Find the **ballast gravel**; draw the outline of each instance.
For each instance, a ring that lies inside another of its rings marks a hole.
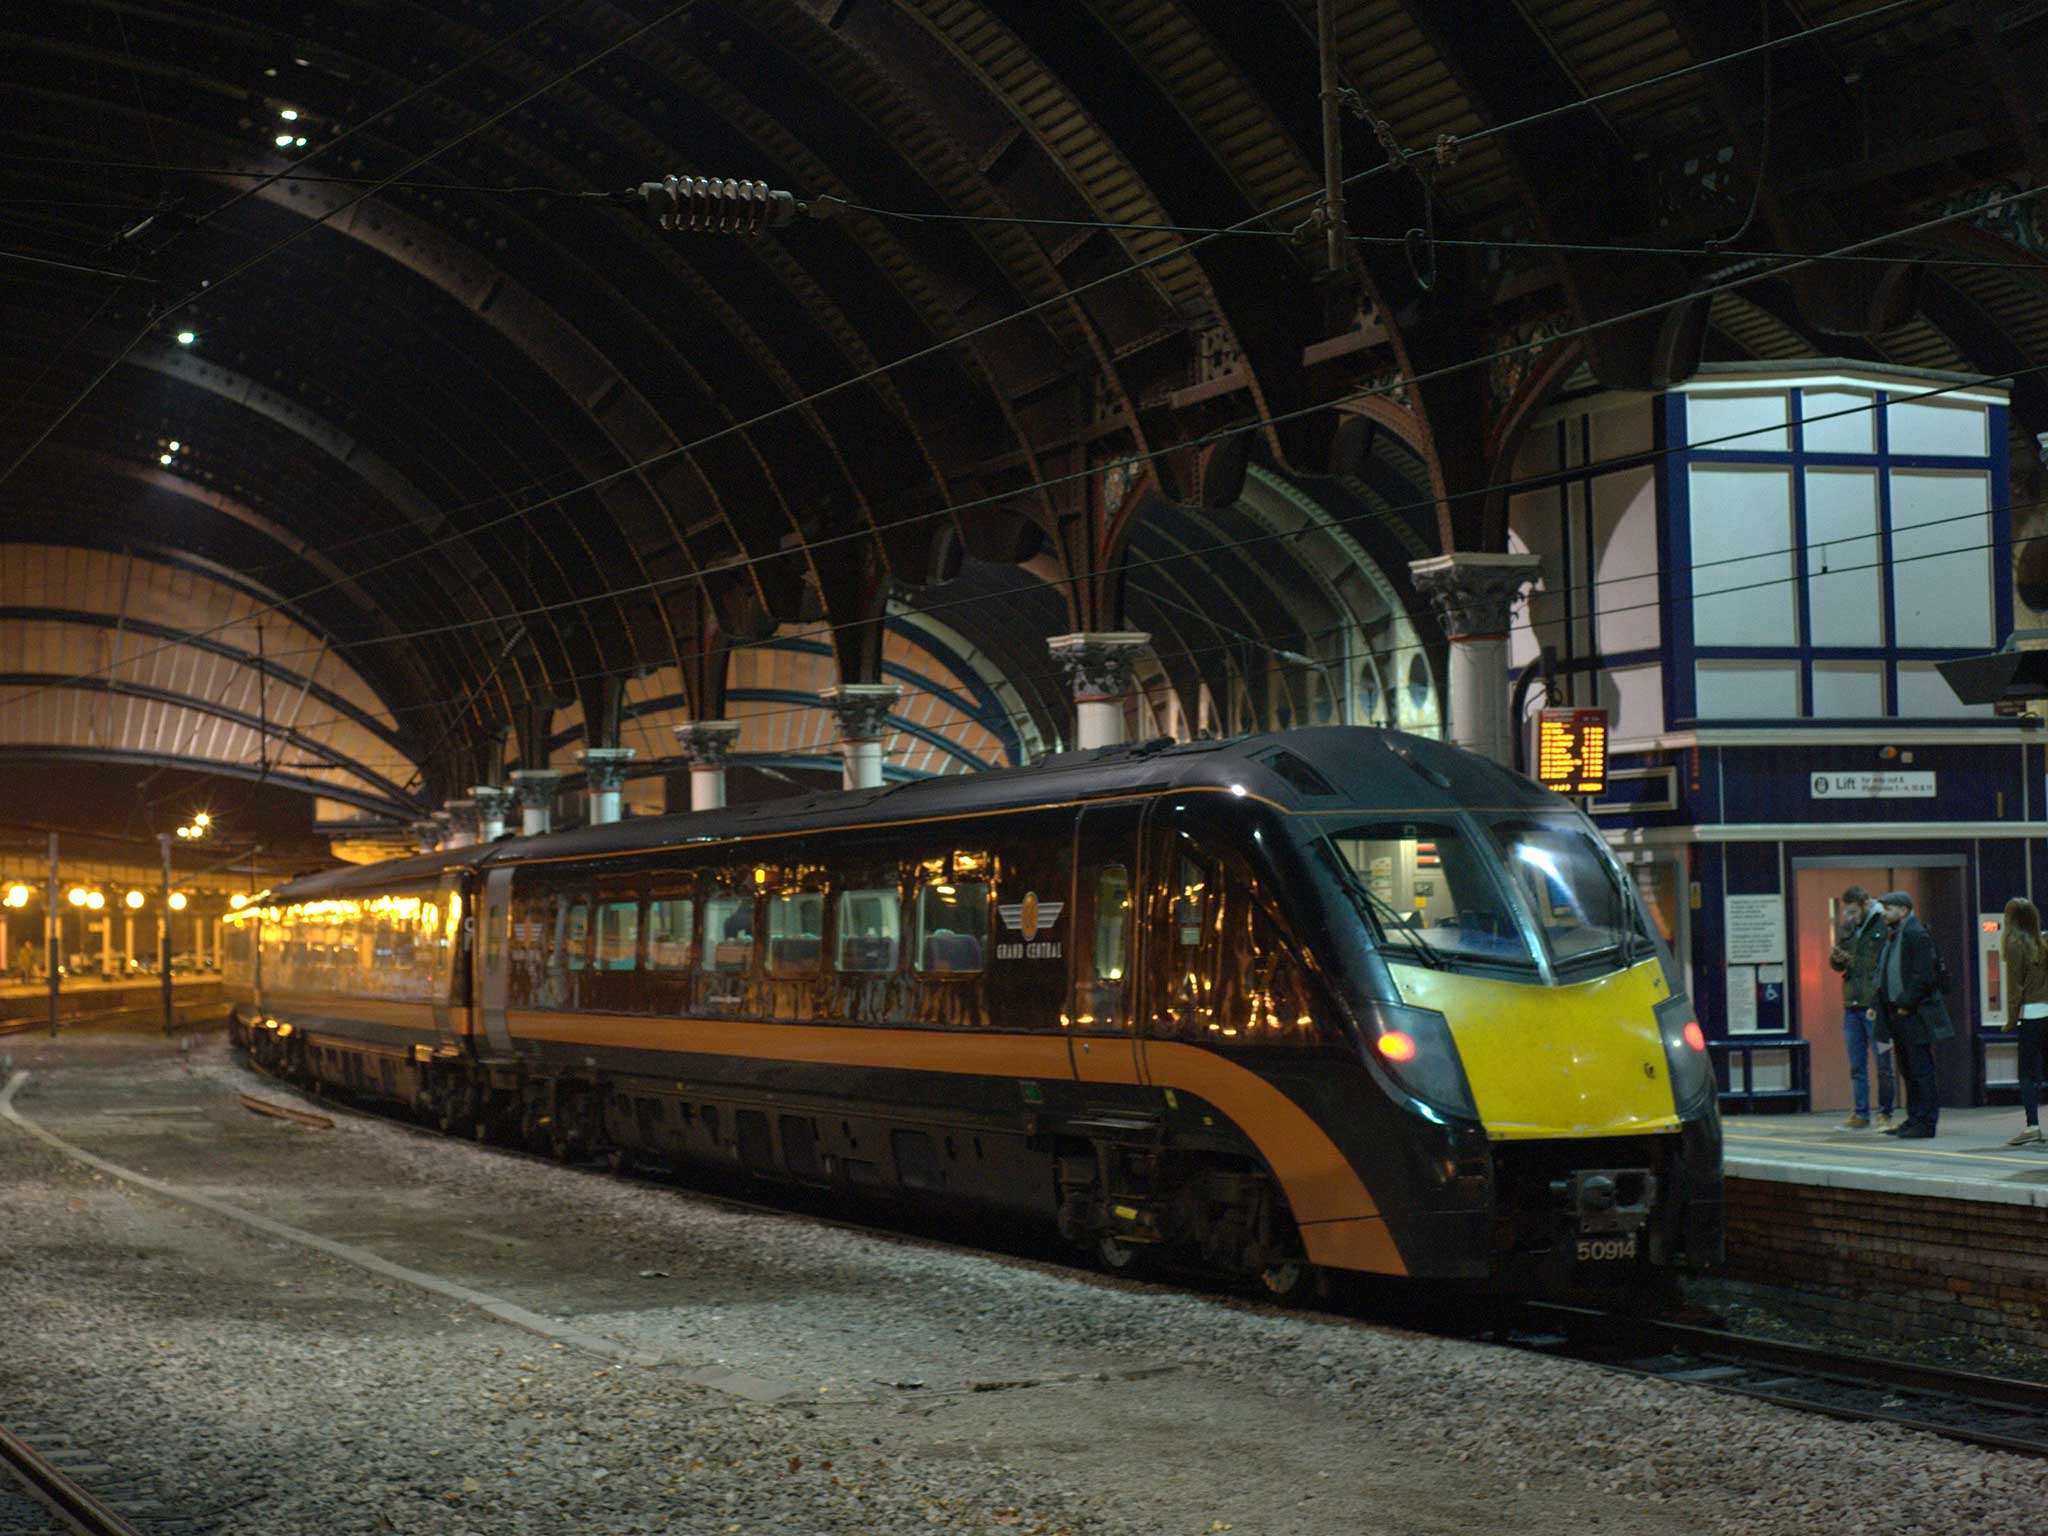
[[[2038,1463],[1881,1426],[1847,1424],[1566,1362],[1310,1313],[1300,1314],[720,1205],[678,1189],[548,1166],[343,1113],[328,1133],[246,1115],[233,1096],[295,1097],[202,1044],[189,1066],[150,1043],[76,1041],[15,1051],[35,1074],[16,1102],[42,1126],[115,1162],[497,1296],[663,1363],[625,1366],[487,1319],[479,1312],[108,1179],[0,1124],[0,1416],[58,1424],[174,1509],[223,1532],[789,1532],[1266,1533],[1455,1532],[1795,1533],[1876,1527],[1895,1533],[2048,1531],[2048,1481]],[[757,1397],[711,1390],[682,1378],[718,1369],[740,1372]]]

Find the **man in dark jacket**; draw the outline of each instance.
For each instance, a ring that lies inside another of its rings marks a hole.
[[[1876,1060],[1881,1124],[1888,1128],[1892,1125],[1895,1089],[1891,1047],[1877,1032],[1869,1014],[1876,1004],[1878,966],[1889,932],[1882,914],[1863,886],[1853,884],[1841,895],[1839,937],[1830,954],[1830,964],[1843,978],[1843,1032],[1849,1060],[1852,1092],[1852,1113],[1841,1128],[1859,1130],[1869,1127],[1871,1108],[1869,1061],[1874,1054]]]
[[[1896,890],[1880,898],[1889,933],[1878,967],[1875,1020],[1892,1035],[1899,1069],[1906,1081],[1908,1118],[1892,1133],[1903,1139],[1925,1139],[1935,1136],[1939,1110],[1934,1043],[1953,1037],[1953,1026],[1937,982],[1938,970],[1934,940],[1914,914],[1911,895]]]

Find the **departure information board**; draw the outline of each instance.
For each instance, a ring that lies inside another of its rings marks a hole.
[[[1541,710],[1537,717],[1535,777],[1545,787],[1564,794],[1593,794],[1605,791],[1607,772],[1608,711],[1604,708],[1569,708]]]

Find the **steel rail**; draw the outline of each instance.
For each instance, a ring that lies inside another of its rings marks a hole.
[[[82,1536],[142,1536],[139,1530],[19,1437],[0,1426],[0,1467],[13,1474],[36,1500],[47,1507],[63,1525]]]
[[[1522,1347],[1562,1355],[1631,1374],[1696,1386],[1847,1420],[1888,1423],[1984,1447],[2048,1459],[2048,1384],[1839,1350],[1682,1323],[1548,1303],[1530,1303],[1525,1311],[1532,1322],[1553,1325],[1562,1347],[1542,1337],[1515,1340]]]

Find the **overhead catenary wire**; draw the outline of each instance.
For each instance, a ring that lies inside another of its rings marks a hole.
[[[1843,568],[1826,574],[1845,575],[1967,554],[1988,552],[1997,549],[1999,540],[1981,544],[1961,546]],[[1201,646],[1175,647],[1165,651],[1164,655],[1179,660],[1192,660],[1198,657],[1240,650],[1248,643],[1253,647],[1271,653],[1272,647],[1267,642],[1234,640]],[[744,722],[823,712],[824,705],[820,704],[783,705],[751,710],[740,716],[727,716]],[[1810,578],[1796,572],[1790,575],[1716,590],[1706,597],[1729,596],[1793,583]],[[1536,633],[1548,627],[1565,625],[1563,617],[1528,621],[1509,625],[1509,633]],[[1299,637],[1308,643],[1344,634],[1356,627],[1353,623],[1344,622],[1306,633]],[[1378,661],[1425,649],[1425,642],[1405,642],[1373,653],[1371,659]],[[1653,610],[1661,606],[1660,598],[1603,610],[1602,617],[1609,617],[1627,613]],[[419,766],[405,759],[385,760],[359,760],[362,767],[414,770]],[[967,715],[949,702],[941,699],[954,713],[954,719],[970,722],[986,729],[986,724],[978,717]],[[2048,541],[2048,533],[2010,539],[2014,546]],[[322,765],[325,771],[348,772],[347,764]],[[1145,690],[1135,687],[1118,698],[1138,697]],[[409,710],[453,701],[434,701],[430,703],[405,706]],[[339,723],[343,717],[331,717],[313,724]],[[914,689],[928,697],[940,697],[930,690]],[[1624,580],[1644,580],[1648,577],[1631,577]],[[2042,505],[2042,502],[2028,502],[2020,505]],[[763,641],[762,646],[772,645],[774,641]],[[657,766],[651,759],[645,767]],[[1596,658],[1573,658],[1577,660],[1592,660]],[[777,637],[786,640],[799,637]],[[1789,652],[1797,647],[1785,647]]]
[[[505,522],[526,517],[539,510],[577,495],[596,490],[627,476],[636,475],[670,459],[693,452],[723,438],[747,430],[867,382],[876,377],[949,348],[1045,308],[1072,301],[1091,288],[1122,279],[1159,262],[1184,255],[1214,235],[1181,245],[1176,245],[1052,297],[914,351],[902,357],[714,431],[699,438],[536,501],[523,504],[485,522],[442,535],[401,555],[356,571],[345,578],[324,582],[291,598],[269,605],[265,611],[280,611],[342,584],[417,557],[450,543],[471,539]],[[1799,258],[1786,267],[1759,274],[1753,273],[1597,321],[1567,332],[1503,348],[1386,385],[1371,387],[1274,417],[1246,419],[1202,437],[1152,453],[1128,455],[1128,462],[1210,444],[1251,428],[1277,424],[1440,377],[1468,368],[1482,366],[1610,326],[1630,321],[1722,291],[1733,289],[1822,259],[1851,253],[1967,218],[1978,217],[2001,206],[2021,202],[2048,191],[2046,186],[1988,201],[1979,207],[1940,216],[1904,230],[1854,243],[1838,251]],[[1754,47],[1682,67],[1650,80],[1635,82],[1592,97],[1479,131],[1464,141],[1468,143],[1498,135],[1664,81],[1788,45],[1856,21],[1867,20],[1918,2],[1914,0],[1892,0],[1891,4],[1845,18],[1811,27]],[[1098,472],[1093,468],[1039,481],[1035,485],[1019,487],[997,495],[897,520],[888,525],[893,528],[955,514],[982,505],[1011,500],[1033,491],[1042,491]],[[810,541],[807,547],[812,550],[855,539],[868,540],[877,536],[876,528],[865,527],[843,534]],[[1321,193],[1310,193],[1249,217],[1237,228],[1311,202]],[[396,175],[403,174],[495,122],[497,117],[478,125],[450,144],[417,159]],[[787,552],[779,551],[724,564],[721,571],[741,568],[770,559],[789,558]],[[1348,185],[1386,172],[1390,166],[1383,162],[1346,178]],[[277,244],[281,245],[363,199],[357,197]],[[664,581],[664,585],[705,580],[703,571],[695,571]],[[570,600],[564,606],[620,595],[616,590]],[[229,274],[234,276],[279,247],[275,245]],[[54,422],[21,457],[25,458],[59,424]],[[245,620],[230,621],[193,637],[197,638]],[[88,387],[88,391],[121,360],[119,356]],[[0,478],[2,483],[22,461],[19,457]],[[534,92],[534,96],[554,87],[565,75]],[[503,110],[498,118],[524,104],[528,97]],[[647,25],[652,27],[676,12],[670,11]],[[140,342],[140,336],[123,351],[122,358]],[[497,617],[477,623],[498,623]]]
[[[370,637],[349,643],[352,649],[360,649],[374,644],[395,643],[431,638],[543,615],[670,586],[687,584],[700,579],[698,573],[691,572],[607,589],[525,609],[442,625]],[[1998,375],[1934,386],[1908,394],[1889,397],[1881,404],[1874,398],[1868,403],[1802,417],[1802,423],[1816,423],[1841,417],[1861,415],[1934,397],[1981,388],[1987,384],[2048,372],[2048,362]],[[1169,555],[1124,562],[1121,568],[1127,575],[1134,571],[1305,536],[1312,527],[1279,531],[1242,539],[1222,541]],[[1431,498],[1392,510],[1414,510],[1435,506],[1438,500],[1460,500],[1539,488],[1555,482],[1558,476],[1547,473],[1477,487],[1442,498]],[[1683,452],[1690,452],[1719,443],[1735,442],[1754,437],[1759,429],[1750,427],[1717,438],[1672,445],[1660,450],[1626,456],[1614,462],[1617,467],[1649,462]],[[253,612],[194,633],[179,641],[167,641],[137,652],[126,660],[135,662],[193,639],[204,638],[230,628],[259,620],[263,614],[277,610],[278,605],[268,605]],[[70,682],[91,680],[108,669],[100,668],[94,671],[35,685],[23,693],[0,698],[0,706]],[[1000,495],[936,510],[924,517],[936,517],[997,501],[1011,500],[1030,487],[1007,491]],[[1355,523],[1386,520],[1386,514],[1369,510],[1349,518],[1329,518],[1330,525],[1345,527]],[[870,536],[867,530],[858,530],[814,541],[811,547],[815,548]],[[772,559],[794,558],[793,552],[779,551],[772,555],[758,556],[729,563],[725,569],[735,569]],[[850,624],[823,624],[802,632],[807,637],[829,636]],[[1101,466],[1042,482],[1041,486],[1099,473]],[[1046,583],[1055,586],[1086,580],[1085,576],[1067,575]],[[1214,434],[1211,440],[1220,439],[1244,428],[1239,425]],[[1302,415],[1328,407],[1329,402],[1289,414]],[[920,611],[935,612],[954,605],[938,603]],[[1592,473],[1595,466],[1578,466],[1571,473],[1578,474]],[[374,565],[354,573],[356,578],[382,567]],[[1694,292],[1670,303],[1683,302],[1702,296]],[[2048,193],[2048,184],[2044,186],[2025,196]],[[730,648],[744,647],[751,642],[734,640]],[[317,593],[339,583],[330,582],[312,590]],[[1580,330],[1591,331],[1608,322],[1597,322]],[[694,654],[679,653],[675,660],[691,659]],[[978,598],[960,600],[964,605],[982,601]],[[1545,338],[1546,345],[1565,337]],[[1375,389],[1359,393],[1365,395],[1381,392]],[[1438,371],[1448,372],[1466,363]],[[1641,580],[1642,576],[1616,579]],[[1281,416],[1271,420],[1286,420],[1290,416]]]
[[[1962,554],[1995,552],[2000,546],[2015,547],[2048,541],[2047,533],[1952,547],[1817,572],[1807,571],[1726,586],[1693,595],[1696,602],[1801,582],[1837,577]],[[1240,634],[1229,640],[1198,646],[1152,647],[1155,657],[1190,659],[1239,651],[1248,647],[1278,655],[1272,642]],[[1907,525],[1913,532],[1954,522],[1978,521],[1997,514],[2048,506],[2048,497],[1989,506],[1952,517]],[[1600,579],[1544,591],[1544,597],[1658,580],[1660,568],[1641,573]],[[818,638],[832,630],[809,629],[734,644],[734,649],[776,649]],[[1785,547],[1701,562],[1690,570],[1798,555],[1800,547]],[[382,711],[398,729],[397,715],[431,711],[463,703],[466,695],[413,702]],[[954,607],[987,603],[987,596],[978,595],[907,610],[900,617],[911,620]],[[1292,636],[1306,644],[1352,632],[1358,627],[1352,619]],[[1665,602],[1661,596],[1646,601],[1601,608],[1597,616],[1603,619],[1661,608]],[[1370,652],[1373,661],[1428,650],[1428,642],[1417,639]],[[823,706],[809,703],[749,712],[748,719],[814,712]],[[1533,632],[1570,622],[1562,616],[1509,624],[1509,633]],[[1874,531],[1806,545],[1807,550],[1840,543],[1857,544],[1878,540],[1880,534]],[[361,724],[354,716],[330,715],[306,723],[305,729],[335,724]],[[610,675],[597,671],[559,680],[566,683]],[[280,655],[311,655],[321,648],[309,647]],[[400,761],[392,766],[412,768],[417,765]]]

